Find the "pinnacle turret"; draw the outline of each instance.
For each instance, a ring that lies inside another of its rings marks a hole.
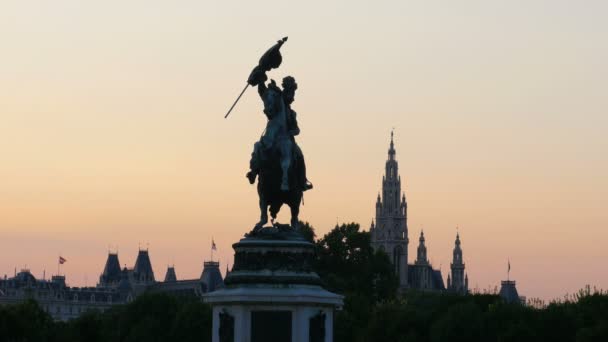
[[[394,141],[393,139],[394,131],[391,131],[391,136],[390,145],[388,153],[389,157],[389,160],[394,160],[395,158],[396,152],[394,148]]]
[[[453,259],[451,265],[451,283],[449,287],[448,285],[448,290],[459,293],[464,294],[468,293],[468,279],[465,275],[465,265],[463,260],[460,237],[458,231],[455,240],[455,246],[453,250]]]
[[[417,251],[417,259],[415,263],[419,265],[424,265],[429,264],[427,257],[427,249],[425,245],[425,240],[424,233],[421,229],[421,232],[419,240],[419,245]]]

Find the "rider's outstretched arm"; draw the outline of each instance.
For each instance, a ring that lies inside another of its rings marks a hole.
[[[259,66],[256,66],[252,71],[247,81],[249,85],[258,87],[258,92],[260,96],[264,96],[263,95],[267,89],[267,88],[265,84],[268,78],[265,71]]]
[[[258,84],[258,93],[263,100],[264,93],[267,91],[267,85],[266,87],[265,82],[262,82]]]

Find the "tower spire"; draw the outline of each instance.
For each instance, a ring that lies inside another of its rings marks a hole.
[[[389,155],[389,160],[394,160],[396,152],[394,148],[394,130],[395,129],[391,130],[391,137],[389,149],[388,153]]]
[[[458,228],[457,226],[457,233],[455,241],[455,245],[453,251],[453,259],[451,265],[451,286],[448,287],[448,290],[452,291],[457,293],[464,294],[468,293],[468,279],[465,274],[465,266],[462,255],[461,243]]]
[[[427,249],[425,245],[425,239],[423,230],[421,230],[421,232],[419,240],[419,244],[417,252],[417,257],[416,264],[421,264],[425,265],[428,264],[427,253]]]
[[[396,154],[394,142],[394,128],[390,133],[390,140],[388,152],[388,157],[385,163],[385,168],[382,180],[382,187],[381,192],[377,195],[375,207],[376,215],[375,219],[370,227],[372,248],[377,249],[382,249],[387,253],[396,271],[401,289],[408,287],[408,267],[407,263],[408,247],[407,206],[404,194],[402,197],[401,186],[401,179],[398,170],[398,163],[396,159]]]

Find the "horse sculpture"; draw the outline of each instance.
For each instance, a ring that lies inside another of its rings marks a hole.
[[[287,112],[280,88],[275,85],[273,80],[261,95],[264,103],[264,112],[268,119],[266,130],[258,143],[256,143],[257,156],[259,163],[259,174],[257,187],[259,198],[260,220],[253,229],[252,234],[258,233],[268,221],[268,211],[270,211],[271,220],[274,225],[278,213],[283,204],[287,204],[291,210],[291,228],[297,230],[298,222],[299,208],[303,195],[302,187],[298,183],[298,161],[294,152],[295,144],[292,137],[289,133],[287,125]]]

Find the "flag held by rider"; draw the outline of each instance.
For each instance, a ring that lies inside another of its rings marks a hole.
[[[256,86],[266,81],[267,79],[266,72],[279,67],[282,62],[282,56],[280,52],[281,46],[287,41],[288,37],[284,37],[264,53],[260,59],[258,65],[253,69],[248,78],[247,83],[242,91],[228,111],[225,117],[226,119],[249,86]]]

